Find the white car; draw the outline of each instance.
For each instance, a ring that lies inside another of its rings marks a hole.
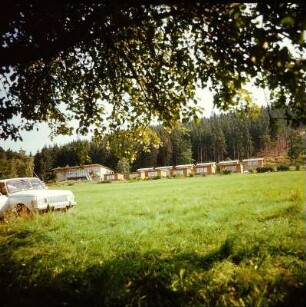
[[[0,180],[0,218],[3,218],[6,212],[14,212],[17,216],[24,212],[40,211],[44,211],[60,209],[68,209],[76,204],[74,196],[72,192],[68,190],[49,190],[40,179],[32,177],[28,177],[24,178],[16,178]]]

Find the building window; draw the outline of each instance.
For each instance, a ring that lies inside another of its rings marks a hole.
[[[202,174],[203,173],[207,173],[207,167],[199,167],[201,168],[197,168],[197,173]]]
[[[148,177],[151,177],[149,178],[153,177],[157,177],[158,175],[156,171],[151,171],[149,172],[148,173]]]
[[[115,180],[115,175],[113,174],[107,174],[109,175],[105,176],[106,180]]]

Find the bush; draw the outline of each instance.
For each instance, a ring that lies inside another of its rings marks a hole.
[[[289,167],[287,164],[281,164],[277,166],[277,171],[289,171],[290,168]]]
[[[111,183],[114,181],[110,180],[105,180],[101,181],[96,182],[99,184],[104,184]]]
[[[301,166],[299,165],[301,164],[296,164],[295,166],[295,170],[298,171],[299,171]]]
[[[272,172],[275,170],[271,167],[267,167],[267,166],[265,167],[259,167],[256,169],[257,173],[261,173]]]
[[[222,173],[224,175],[228,175],[232,173],[232,171],[230,170],[223,170]]]

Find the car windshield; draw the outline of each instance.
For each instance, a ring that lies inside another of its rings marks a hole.
[[[45,188],[43,184],[39,179],[33,178],[30,179],[17,179],[11,180],[7,182],[7,189],[9,194],[14,193],[21,191],[28,190],[41,190]]]

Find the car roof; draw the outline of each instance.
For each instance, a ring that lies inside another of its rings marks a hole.
[[[17,177],[15,178],[1,179],[0,182],[6,182],[16,180],[30,180],[35,179],[40,180],[39,178],[35,177]]]

